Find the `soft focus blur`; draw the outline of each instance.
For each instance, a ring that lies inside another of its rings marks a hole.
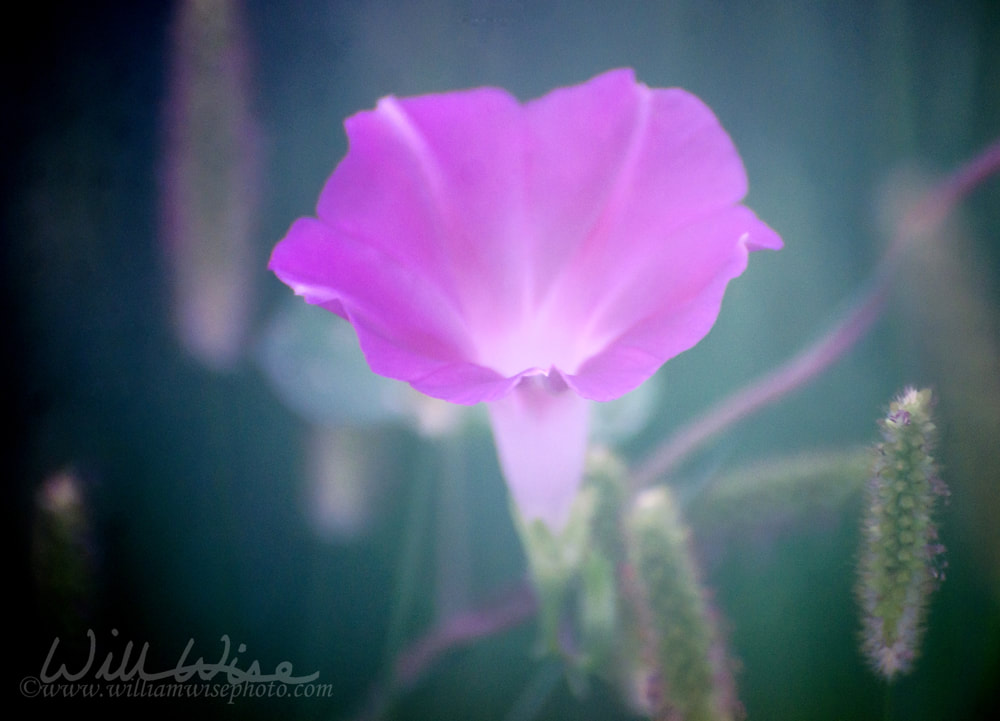
[[[182,346],[201,362],[221,370],[232,366],[238,358],[247,334],[247,321],[254,307],[256,280],[250,251],[257,208],[260,164],[257,133],[250,104],[252,68],[240,0],[183,0],[177,3],[168,37],[166,89],[161,128],[163,138],[160,157],[159,234],[172,292],[170,300],[176,333]]]
[[[747,272],[730,285],[718,323],[706,340],[659,371],[651,398],[626,398],[603,437],[634,461],[696,414],[822,334],[843,313],[871,275],[901,215],[918,194],[1000,135],[1000,8],[994,0],[791,3],[786,2],[433,0],[280,3],[192,0],[183,2],[115,2],[37,9],[4,24],[2,48],[2,287],[7,319],[8,496],[12,533],[7,686],[38,674],[56,636],[61,660],[86,659],[89,627],[97,638],[97,662],[148,642],[147,670],[172,669],[192,638],[192,658],[219,659],[224,633],[268,674],[282,661],[330,686],[328,698],[240,700],[231,705],[204,699],[56,702],[11,691],[14,709],[40,714],[58,709],[128,717],[162,708],[196,717],[314,719],[356,718],[396,653],[437,620],[497,597],[522,579],[525,569],[488,430],[477,411],[457,416],[367,373],[338,318],[315,308],[288,309],[290,291],[265,270],[271,249],[296,217],[310,214],[323,183],[347,148],[341,120],[382,97],[497,84],[526,100],[614,67],[631,66],[648,86],[683,86],[711,106],[741,151],[750,179],[749,205],[784,237],[784,251],[754,256]],[[671,478],[687,498],[748,466],[788,469],[781,458],[806,451],[820,458],[876,441],[876,419],[906,384],[935,389],[942,472],[953,494],[941,517],[948,577],[931,603],[923,656],[891,692],[892,719],[978,719],[995,709],[1000,659],[1000,177],[975,189],[941,230],[917,243],[905,261],[885,317],[851,354],[814,383],[725,433]],[[691,517],[705,580],[725,621],[740,697],[750,719],[881,719],[886,696],[857,648],[860,623],[853,593],[861,497],[816,487],[816,494],[768,491],[766,496]],[[530,623],[446,655],[392,707],[391,719],[631,719],[614,690],[597,682],[582,701],[533,656],[534,628]],[[243,25],[238,31],[208,24],[225,9]]]

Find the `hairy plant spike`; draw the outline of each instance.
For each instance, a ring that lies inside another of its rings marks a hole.
[[[688,531],[682,523],[674,500],[666,486],[645,490],[638,496],[626,521],[626,539],[631,588],[629,593],[645,651],[645,662],[652,667],[645,694],[647,710],[657,719],[675,721],[721,721],[735,718],[736,714],[732,680],[714,623],[713,615],[705,600],[689,545]]]
[[[857,592],[863,615],[862,650],[875,671],[889,681],[910,671],[918,654],[930,595],[943,579],[943,547],[938,541],[938,532],[933,518],[937,499],[948,495],[947,487],[938,475],[938,466],[932,455],[936,439],[936,428],[931,417],[932,395],[930,390],[907,389],[891,404],[887,416],[879,421],[883,439],[875,448],[871,478],[868,483],[866,510],[862,523],[862,545]]]

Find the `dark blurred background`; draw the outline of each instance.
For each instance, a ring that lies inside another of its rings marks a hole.
[[[785,238],[784,251],[755,256],[746,275],[731,284],[718,324],[706,340],[658,373],[642,428],[618,440],[620,452],[635,460],[697,412],[821,335],[858,295],[885,250],[900,206],[1000,135],[1000,8],[994,0],[955,2],[608,2],[485,0],[204,2],[54,3],[6,20],[0,45],[3,305],[7,322],[4,382],[11,609],[7,615],[10,708],[36,713],[95,710],[112,717],[167,711],[199,717],[336,719],[355,717],[400,645],[449,612],[489,600],[520,581],[525,569],[487,429],[475,412],[448,433],[433,430],[439,414],[392,384],[373,385],[335,319],[303,305],[265,269],[270,251],[294,218],[311,213],[323,182],[347,149],[341,120],[382,97],[498,84],[525,100],[625,65],[650,86],[682,86],[705,100],[734,138],[751,178],[748,204]],[[992,718],[1000,673],[1000,179],[976,188],[943,229],[910,254],[885,317],[851,354],[815,383],[730,431],[686,466],[677,484],[801,450],[849,449],[876,440],[876,419],[904,385],[931,386],[939,396],[940,456],[953,497],[941,517],[949,576],[932,603],[922,659],[891,691],[891,719]],[[791,509],[796,522],[771,530],[768,517],[748,520],[748,537],[711,542],[721,529],[693,528],[697,542],[715,548],[704,569],[741,667],[736,683],[750,719],[876,719],[885,714],[885,691],[859,655],[853,587],[860,497],[854,494],[833,512]],[[170,669],[193,638],[192,658],[219,659],[225,633],[267,672],[283,661],[331,686],[328,699],[216,702],[202,700],[58,701],[26,697],[13,687],[40,670],[55,637],[68,668],[86,659],[89,628],[97,637],[97,658],[148,642],[147,670]],[[388,714],[396,719],[606,719],[631,717],[612,690],[597,683],[581,701],[534,656],[531,623],[443,658]]]

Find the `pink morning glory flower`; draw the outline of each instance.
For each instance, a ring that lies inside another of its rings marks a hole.
[[[522,104],[503,89],[487,88],[406,98],[384,97],[375,107],[345,120],[350,149],[322,189],[315,217],[297,219],[273,251],[269,267],[300,296],[351,321],[372,371],[407,382],[425,394],[463,405],[487,401],[501,466],[521,516],[560,529],[565,522],[583,471],[590,402],[615,399],[640,385],[670,358],[695,345],[715,323],[727,282],[744,271],[749,250],[782,247],[779,236],[740,203],[747,191],[746,173],[735,147],[708,107],[681,89],[652,89],[636,81],[632,70],[621,68]]]

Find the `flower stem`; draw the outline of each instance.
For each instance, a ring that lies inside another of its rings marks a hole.
[[[527,621],[537,613],[538,605],[536,596],[529,582],[522,582],[502,594],[500,600],[489,605],[458,613],[436,625],[399,651],[385,679],[371,688],[360,712],[353,717],[356,721],[376,721],[385,717],[398,695],[414,686],[444,654],[449,651],[515,627]]]
[[[776,369],[765,374],[710,408],[660,445],[647,460],[640,465],[634,474],[634,482],[638,488],[647,487],[679,464],[682,460],[727,428],[781,398],[811,380],[848,352],[879,318],[887,300],[889,285],[886,275],[879,274],[871,287],[854,306],[845,318],[815,343],[791,358]]]
[[[394,676],[397,684],[406,687],[413,685],[433,664],[442,654],[452,649],[515,627],[531,618],[537,611],[537,597],[529,585],[525,583],[514,587],[498,601],[491,605],[459,613],[437,625],[402,651],[396,659]]]

